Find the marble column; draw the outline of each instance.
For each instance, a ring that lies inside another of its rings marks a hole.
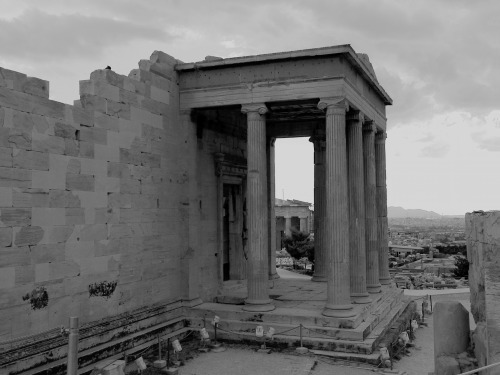
[[[349,251],[349,235],[347,173],[346,132],[346,113],[347,105],[345,99],[340,98],[326,100],[322,99],[318,104],[318,108],[326,111],[326,144],[325,167],[326,229],[324,238],[327,251],[327,301],[322,314],[326,316],[337,317],[348,317],[356,315],[350,300]]]
[[[323,282],[327,281],[326,274],[327,272],[326,251],[324,243],[324,237],[326,229],[325,210],[326,212],[325,191],[325,152],[326,148],[325,135],[312,137],[310,139],[314,146],[314,251],[315,255],[313,281],[318,282]]]
[[[376,133],[375,140],[376,179],[376,192],[378,223],[378,244],[379,266],[379,280],[382,285],[387,285],[391,283],[391,278],[389,273],[388,250],[388,230],[387,207],[386,167],[386,156],[385,147],[386,133],[381,131]]]
[[[285,231],[284,229],[285,235],[290,236],[291,234],[291,217],[289,216],[285,216]]]
[[[298,229],[302,232],[308,232],[307,223],[307,218],[305,217],[299,217],[299,223],[300,229]]]
[[[363,127],[363,151],[365,194],[365,233],[366,255],[367,291],[370,293],[379,293],[381,290],[381,285],[379,281],[379,277],[377,229],[376,194],[375,154],[375,137],[376,127],[372,121],[367,121]]]
[[[279,276],[276,271],[276,228],[275,205],[275,138],[272,138],[267,141],[267,168],[268,176],[267,174],[268,186],[268,206],[269,216],[268,220],[269,240],[269,252],[268,259],[269,279],[277,279]]]
[[[366,288],[366,256],[365,233],[365,214],[363,152],[363,140],[362,127],[363,115],[358,111],[351,111],[347,119],[347,148],[348,170],[349,210],[350,277],[350,287],[351,297],[355,303],[370,303],[371,301]]]
[[[247,114],[247,160],[248,165],[247,174],[247,205],[248,249],[247,272],[247,283],[248,295],[242,310],[251,311],[269,311],[275,308],[269,298],[268,281],[268,248],[269,244],[268,233],[268,219],[267,178],[266,143],[266,131],[265,114],[267,110],[264,104],[242,105],[242,112]]]

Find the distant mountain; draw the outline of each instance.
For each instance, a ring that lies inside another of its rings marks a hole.
[[[388,217],[391,218],[432,218],[434,219],[443,217],[437,213],[432,211],[428,211],[420,209],[405,209],[401,207],[394,207],[390,206],[388,209]]]

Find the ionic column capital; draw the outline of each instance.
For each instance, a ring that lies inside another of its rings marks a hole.
[[[365,121],[365,123],[363,125],[363,132],[369,133],[373,133],[375,134],[377,130],[376,126],[373,121],[369,120],[370,121]]]
[[[380,143],[385,143],[385,142],[387,138],[387,133],[384,131],[380,131],[376,133],[376,143],[382,144]]]
[[[324,151],[326,148],[326,136],[324,135],[313,135],[315,136],[311,136],[309,139],[310,142],[313,143],[315,151]]]
[[[351,108],[347,114],[346,118],[346,122],[352,122],[361,123],[365,122],[365,117],[363,113],[361,111],[357,110],[352,110]]]
[[[340,115],[345,115],[349,108],[347,100],[343,97],[338,97],[334,98],[325,98],[320,100],[317,106],[320,110],[326,110],[326,116],[335,114]]]
[[[269,111],[264,103],[251,103],[249,104],[242,104],[241,112],[245,114],[252,113],[258,113],[259,115],[263,115],[267,113]]]

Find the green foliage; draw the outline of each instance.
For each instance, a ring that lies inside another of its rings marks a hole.
[[[455,256],[455,265],[457,267],[453,270],[453,274],[457,277],[464,278],[468,279],[469,263],[467,259],[467,258],[460,256]]]
[[[290,236],[285,236],[283,239],[283,245],[290,256],[297,260],[298,260],[304,257],[307,257],[309,261],[314,262],[314,241],[310,238],[310,234],[305,232],[301,232],[292,227]]]

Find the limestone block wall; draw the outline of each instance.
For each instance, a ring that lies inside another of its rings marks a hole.
[[[178,84],[174,67],[176,60],[162,52],[154,52],[150,59],[141,61],[128,77],[109,70],[95,70],[87,81],[80,81],[80,100],[71,105],[49,100],[49,82],[0,68],[0,342],[11,338],[34,333],[67,324],[68,316],[79,316],[82,324],[159,302],[177,300],[182,297],[180,256],[187,250],[188,224],[188,186],[186,153],[188,133],[178,122]]]
[[[500,237],[500,211],[486,212],[480,211],[466,214],[466,226],[467,254],[470,265],[469,272],[469,279],[471,299],[471,309],[477,326],[473,336],[476,357],[480,366],[500,362]],[[498,367],[490,370],[491,375],[500,373]]]

